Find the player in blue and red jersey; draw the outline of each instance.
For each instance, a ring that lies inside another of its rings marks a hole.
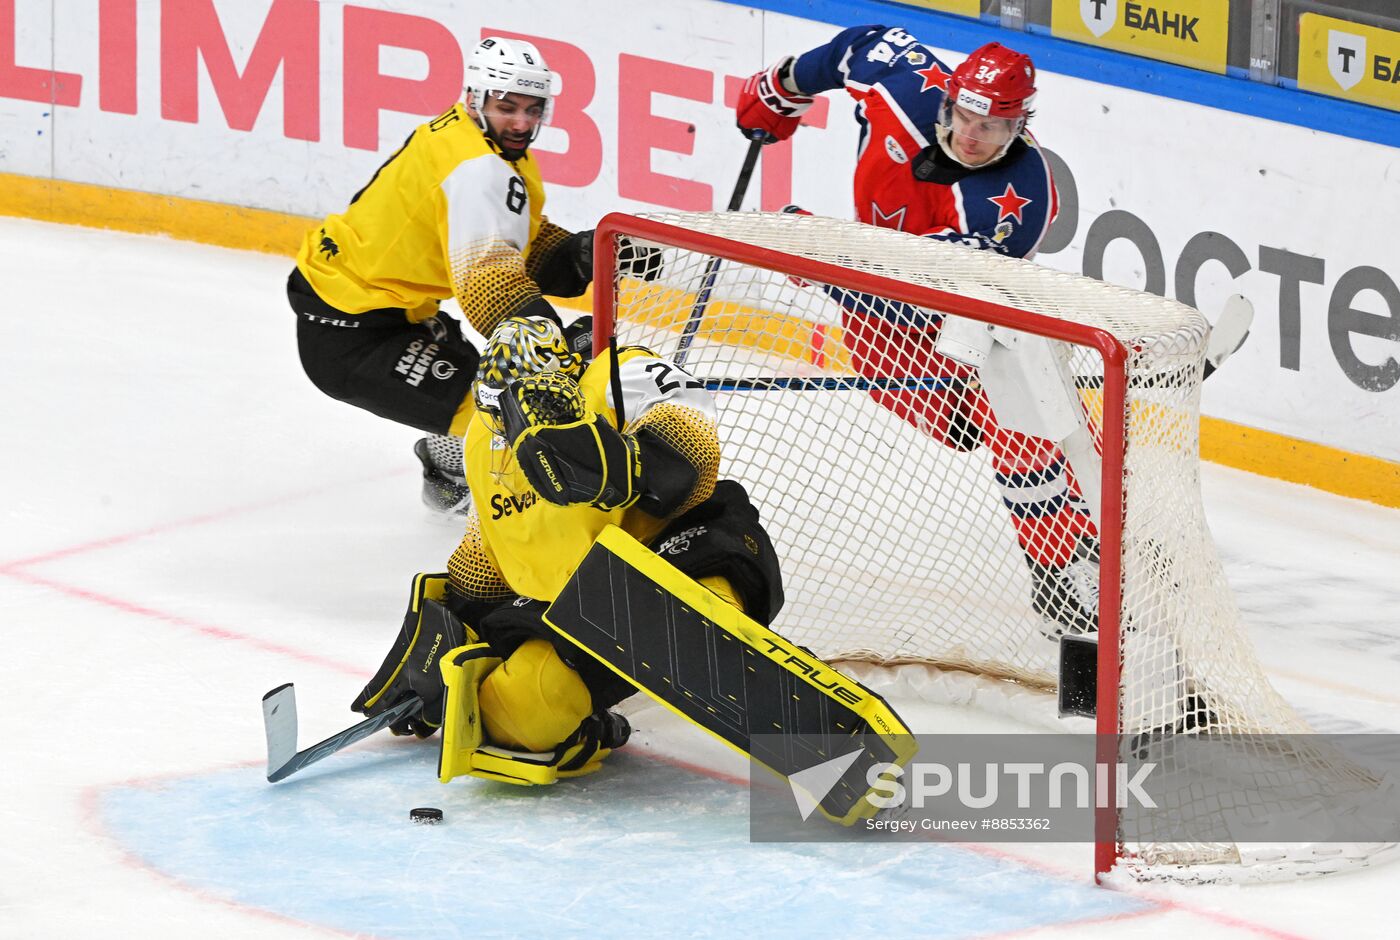
[[[848,28],[828,43],[797,57],[789,57],[749,79],[737,107],[740,127],[763,130],[779,141],[791,135],[815,94],[843,88],[857,101],[855,116],[861,130],[853,192],[856,217],[862,222],[1027,258],[1033,255],[1058,208],[1050,170],[1034,138],[1025,129],[1035,94],[1035,70],[1030,58],[993,42],[980,48],[954,70],[904,30],[876,26]]]
[[[855,215],[864,223],[1022,258],[1032,258],[1057,213],[1057,197],[1048,162],[1026,127],[1036,93],[1032,59],[994,42],[980,47],[954,69],[904,29],[862,25],[842,31],[828,43],[795,57],[789,56],[747,79],[735,111],[740,129],[767,132],[769,142],[790,138],[816,94],[843,88],[855,99],[860,136],[853,190]],[[1097,536],[1086,508],[1075,493],[1063,453],[1053,442],[1000,428],[981,388],[975,382],[949,391],[875,390],[874,400],[953,449],[969,450],[984,444],[991,453],[996,479],[1033,573],[1035,607],[1047,620],[1047,635],[1090,630],[1097,624]],[[909,307],[827,289],[846,309],[843,335],[856,370],[866,377],[975,376],[975,371],[933,351],[943,318]]]

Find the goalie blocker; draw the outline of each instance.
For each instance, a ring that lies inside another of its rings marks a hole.
[[[684,718],[785,778],[860,747],[862,753],[818,805],[826,817],[847,826],[878,811],[868,798],[867,770],[876,763],[904,764],[913,756],[917,744],[899,718],[883,699],[731,606],[664,559],[687,536],[683,531],[662,542],[655,553],[617,527],[607,527],[544,616],[557,632],[607,666],[612,672]]]

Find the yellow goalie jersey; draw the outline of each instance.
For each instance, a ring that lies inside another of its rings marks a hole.
[[[460,103],[417,129],[354,198],[344,213],[329,216],[320,227],[309,231],[297,255],[297,266],[321,300],[352,315],[384,308],[405,308],[409,321],[420,322],[436,314],[438,302],[454,295],[472,326],[484,334],[540,296],[536,270],[570,233],[543,218],[544,193],[537,164],[528,153],[515,161],[507,161]]]
[[[512,450],[478,414],[473,419],[465,438],[465,471],[474,504],[463,540],[449,564],[453,586],[470,598],[487,600],[522,595],[548,602],[556,597],[604,527],[614,523],[647,545],[668,522],[636,509],[606,511],[584,504],[558,506],[540,497],[520,469]],[[720,463],[714,400],[702,384],[673,363],[635,346],[621,351],[619,374],[628,433],[647,427],[686,458],[699,474],[691,494],[670,518],[675,518],[712,495]],[[579,384],[588,407],[616,427],[616,411],[610,404],[611,353],[605,351],[585,371]]]

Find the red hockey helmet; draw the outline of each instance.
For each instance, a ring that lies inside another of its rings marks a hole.
[[[938,119],[936,130],[938,142],[947,155],[964,166],[975,168],[990,165],[1003,157],[1025,126],[1035,95],[1035,69],[1029,57],[995,43],[989,43],[976,50],[954,70]]]
[[[993,41],[972,52],[954,71],[949,86],[949,95],[954,104],[979,114],[1005,118],[1026,117],[1032,105],[1036,92],[1034,66],[1029,56],[1009,49]]]

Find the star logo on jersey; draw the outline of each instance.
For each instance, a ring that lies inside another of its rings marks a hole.
[[[998,223],[1009,218],[1013,218],[1018,222],[1023,222],[1022,209],[1034,200],[1022,197],[1016,192],[1013,184],[1008,183],[1003,194],[995,197],[986,197],[999,208]]]
[[[946,93],[951,75],[942,68],[938,63],[934,62],[928,68],[914,71],[923,79],[923,86],[919,89],[921,93],[933,88],[937,88]]]
[[[871,224],[896,230],[902,230],[902,225],[908,206],[902,206],[892,212],[887,214],[883,212],[877,203],[872,202],[872,220]]]

